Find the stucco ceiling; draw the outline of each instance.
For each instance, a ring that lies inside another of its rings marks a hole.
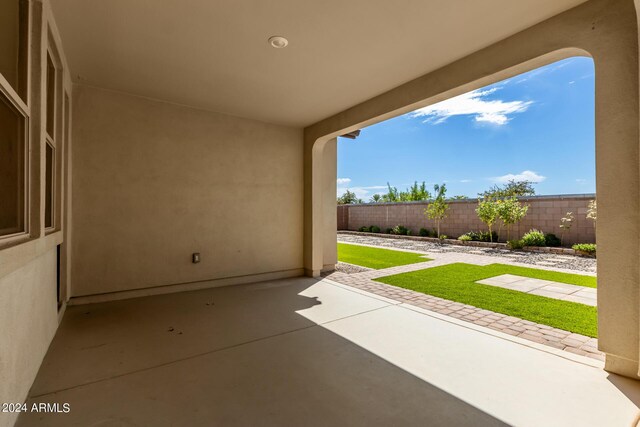
[[[51,0],[74,81],[268,122],[299,126],[311,124],[469,54],[578,4],[584,0],[271,0]],[[267,43],[268,36],[283,35],[291,41],[287,48],[276,50]]]

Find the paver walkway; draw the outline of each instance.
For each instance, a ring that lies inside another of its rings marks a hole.
[[[456,318],[535,342],[576,354],[604,361],[604,354],[597,349],[597,339],[491,311],[374,281],[375,278],[425,269],[457,262],[481,265],[500,263],[530,267],[532,263],[508,257],[475,253],[471,251],[444,250],[436,251],[423,251],[402,247],[397,249],[428,254],[432,261],[401,266],[378,270],[367,270],[358,272],[358,269],[346,269],[356,272],[349,274],[340,270],[323,274],[334,281],[378,295]],[[387,242],[392,239],[379,238],[378,240],[369,240],[367,246],[377,246],[373,243],[383,242],[385,248],[397,248]],[[539,265],[540,269],[577,273],[575,268],[570,269]],[[338,242],[355,243],[350,235],[338,235]],[[594,275],[587,271],[580,271],[581,274]],[[393,242],[397,242],[402,246],[403,241],[394,239]]]
[[[494,286],[555,299],[579,303],[593,306],[597,306],[597,290],[593,288],[538,279],[508,274],[506,274],[478,281],[478,284]]]

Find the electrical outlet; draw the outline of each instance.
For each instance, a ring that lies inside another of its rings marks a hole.
[[[192,263],[199,263],[200,261],[200,253],[193,253],[192,256]]]

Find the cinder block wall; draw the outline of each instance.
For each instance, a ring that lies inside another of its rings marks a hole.
[[[521,223],[512,227],[512,238],[520,237],[531,229],[538,229],[548,233],[555,233],[559,238],[561,234],[560,220],[568,212],[572,212],[574,216],[573,226],[564,236],[565,244],[582,243],[595,243],[595,229],[593,221],[586,218],[588,203],[595,198],[595,194],[577,195],[537,196],[519,199],[529,206],[528,213]],[[337,212],[339,230],[357,230],[363,226],[378,225],[383,231],[400,224],[412,230],[412,235],[417,235],[420,228],[435,228],[435,222],[428,219],[423,213],[428,203],[420,202],[407,202],[405,203],[392,203],[340,205]],[[476,215],[477,199],[449,200],[448,217],[441,222],[441,233],[454,238],[469,231],[487,230],[486,225],[481,222]],[[500,236],[501,240],[506,240],[506,232],[504,228]],[[499,223],[493,228],[498,230]]]

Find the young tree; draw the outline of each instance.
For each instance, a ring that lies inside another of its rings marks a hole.
[[[569,232],[573,224],[573,221],[574,217],[572,212],[567,212],[565,216],[566,217],[561,218],[561,223],[559,226],[561,229],[561,236],[560,240],[561,242],[561,246],[563,243],[563,239],[565,232]]]
[[[526,214],[528,210],[528,206],[522,204],[517,197],[530,196],[535,195],[535,191],[533,187],[533,183],[529,181],[519,181],[511,180],[502,186],[495,185],[491,188],[483,193],[479,193],[479,198],[487,202],[487,207],[484,207],[485,211],[489,210],[488,204],[493,203],[498,213],[498,217],[501,221],[499,228],[499,235],[503,224],[507,229],[507,240],[510,240],[510,236],[512,225],[518,223]]]
[[[492,228],[495,223],[499,217],[498,202],[494,199],[487,198],[479,200],[478,205],[476,212],[480,220],[488,226],[489,233],[490,237],[490,241],[492,242]]]
[[[446,217],[449,206],[446,202],[446,184],[443,183],[442,185],[434,185],[435,198],[429,203],[424,211],[425,215],[430,219],[435,221],[436,224],[437,236],[440,237],[440,224],[442,220]]]
[[[499,218],[501,219],[507,230],[507,241],[511,240],[511,230],[513,225],[521,221],[528,211],[528,205],[524,205],[519,201],[517,197],[513,196],[497,201]]]

